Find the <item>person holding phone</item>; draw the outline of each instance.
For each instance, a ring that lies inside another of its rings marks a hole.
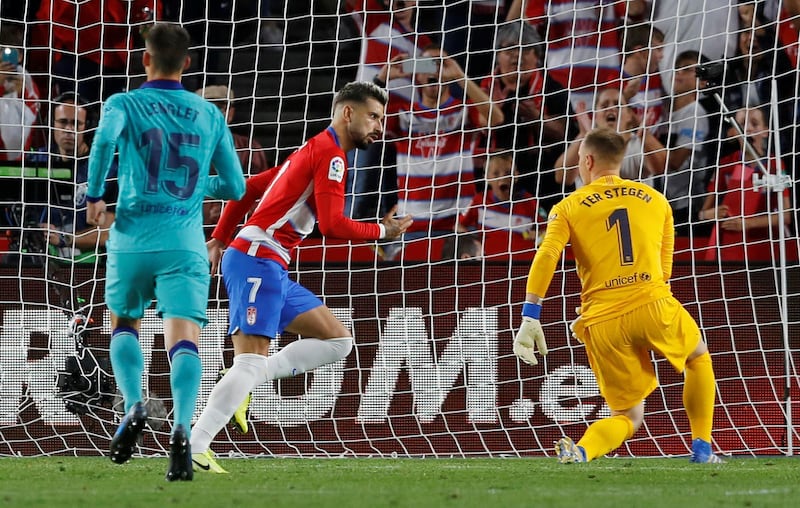
[[[419,6],[416,0],[393,1],[385,0],[355,0],[358,6],[353,9],[353,15],[363,32],[362,51],[356,80],[371,81],[380,71],[381,67],[399,55],[408,55],[407,60],[411,64],[433,40],[428,34],[419,30],[421,16],[430,15],[430,7],[425,5]],[[348,172],[348,178],[345,211],[352,218],[380,218],[396,203],[396,179],[393,169],[396,158],[392,144],[380,141],[372,144],[365,150],[358,149],[348,155],[348,163],[354,170]],[[408,100],[412,99],[413,86],[410,72],[395,76],[387,83],[375,82],[392,96],[396,95]]]
[[[25,70],[21,63],[22,59],[21,53],[17,48],[10,45],[0,46],[0,82],[3,86],[0,101],[0,160],[20,160],[26,149],[30,147],[32,126],[39,113],[39,92],[32,78]]]
[[[412,101],[408,101],[396,95],[390,95],[387,111],[387,136],[395,139],[397,158],[398,210],[401,215],[410,215],[414,220],[403,239],[408,240],[453,234],[460,211],[468,207],[475,193],[472,151],[472,133],[476,130],[498,125],[504,122],[503,112],[475,82],[467,78],[459,63],[436,45],[429,45],[406,69],[414,71],[410,76],[401,62],[410,59],[408,55],[398,54],[390,64],[383,66],[374,81],[384,83],[401,76],[412,77],[415,89]],[[402,242],[387,243],[383,247],[383,260],[394,260],[402,249]],[[464,91],[459,94],[452,94],[453,87],[459,87]]]

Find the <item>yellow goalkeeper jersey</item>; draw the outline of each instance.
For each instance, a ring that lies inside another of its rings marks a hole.
[[[584,324],[588,325],[623,314],[639,306],[672,295],[667,281],[671,275],[674,243],[674,233],[672,211],[665,197],[650,186],[614,176],[604,176],[577,190],[553,207],[543,241],[532,263],[527,282],[527,291],[544,297],[565,246],[571,242],[581,286],[581,314]]]

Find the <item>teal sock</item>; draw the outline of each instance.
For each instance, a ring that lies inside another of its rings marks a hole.
[[[110,344],[110,358],[116,383],[123,397],[124,403],[124,409],[126,413],[136,403],[142,401],[142,377],[144,366],[144,361],[136,330],[126,327],[117,327],[112,333]]]
[[[191,422],[195,409],[202,373],[202,367],[197,348],[193,342],[186,340],[181,340],[169,352],[171,363],[171,385],[173,402],[174,420],[175,426],[182,424],[189,435],[191,427]]]

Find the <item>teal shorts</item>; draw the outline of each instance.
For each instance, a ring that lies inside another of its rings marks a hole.
[[[202,328],[207,324],[206,312],[208,301],[210,274],[209,263],[205,256],[193,251],[174,251],[144,252],[109,252],[107,258],[107,278],[105,292],[106,303],[109,310],[118,317],[130,319],[141,319],[146,308],[156,299],[156,310],[163,319],[174,318],[186,319],[196,323]]]

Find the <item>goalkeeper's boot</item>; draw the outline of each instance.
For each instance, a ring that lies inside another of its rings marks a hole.
[[[216,462],[215,454],[209,449],[202,453],[193,453],[192,456],[193,467],[195,471],[204,471],[219,474],[225,474],[229,473]]]
[[[555,453],[560,463],[564,464],[575,463],[582,463],[587,462],[586,453],[583,447],[576,445],[570,437],[563,437],[555,443]]]
[[[134,447],[142,434],[147,420],[147,411],[145,405],[141,402],[136,402],[131,408],[121,422],[111,441],[110,448],[110,457],[113,462],[120,464],[127,462],[133,454]]]
[[[713,453],[711,449],[711,444],[699,438],[693,440],[692,445],[692,454],[690,460],[693,463],[725,463],[722,459]]]
[[[166,474],[166,481],[191,481],[193,478],[192,457],[189,439],[186,430],[183,425],[176,425],[170,438],[169,447],[169,468]]]
[[[240,434],[245,434],[249,431],[248,423],[249,407],[251,399],[251,393],[248,393],[245,399],[238,407],[233,415],[229,420],[229,424],[233,426]],[[219,371],[217,382],[227,373],[229,369],[225,368]]]

